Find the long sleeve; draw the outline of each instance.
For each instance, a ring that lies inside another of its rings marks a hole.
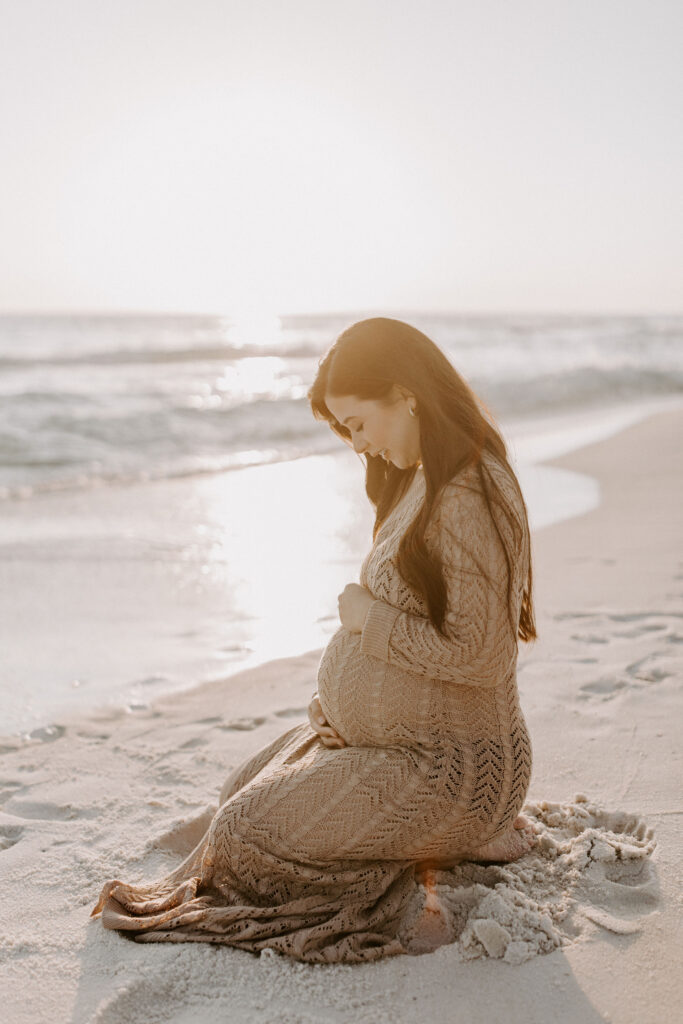
[[[507,602],[507,564],[503,548],[482,492],[452,480],[445,488],[434,519],[430,524],[425,539],[431,551],[437,550],[441,558],[447,591],[447,605],[443,636],[428,618],[406,612],[378,599],[370,606],[362,629],[360,650],[393,665],[438,680],[473,686],[493,686],[507,673],[516,655],[517,643],[509,622]],[[485,578],[482,569],[489,575],[491,583]]]

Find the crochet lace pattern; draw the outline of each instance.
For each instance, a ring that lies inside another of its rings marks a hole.
[[[194,941],[228,944],[257,952],[267,947],[300,960],[312,962],[360,962],[405,952],[406,909],[418,886],[414,868],[422,862],[448,864],[508,830],[524,804],[531,773],[531,748],[516,685],[517,639],[509,621],[507,561],[473,466],[456,475],[441,491],[425,534],[427,547],[441,555],[447,589],[446,637],[429,621],[425,599],[402,579],[395,564],[400,540],[423,503],[426,479],[420,466],[408,491],[386,519],[361,567],[360,582],[375,596],[360,634],[340,627],[328,642],[318,666],[318,694],[327,719],[347,741],[343,749],[327,749],[306,722],[291,729],[234,771],[221,789],[220,804],[202,840],[172,874],[147,886],[132,886],[116,880],[105,883],[93,915],[101,912],[103,927],[127,931],[137,942]],[[506,469],[486,452],[482,461],[515,513],[511,525],[495,503],[492,510],[515,555],[512,564],[512,620],[517,623],[530,559],[529,533],[518,493]]]

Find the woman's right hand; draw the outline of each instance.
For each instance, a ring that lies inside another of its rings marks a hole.
[[[327,721],[323,712],[317,693],[312,698],[308,708],[308,713],[309,721],[313,730],[317,733],[324,745],[330,748],[342,748],[346,746],[345,741]]]

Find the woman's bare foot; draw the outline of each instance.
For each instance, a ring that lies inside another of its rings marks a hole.
[[[523,856],[531,850],[535,843],[535,833],[531,823],[524,815],[519,815],[511,828],[502,835],[470,852],[467,859],[482,862],[507,862],[516,860]]]
[[[519,814],[508,831],[491,842],[481,846],[468,853],[462,852],[450,859],[425,861],[415,865],[416,880],[427,887],[433,884],[433,872],[451,870],[466,861],[485,862],[505,862],[518,859],[530,850],[535,844],[535,830],[531,821],[524,814]]]

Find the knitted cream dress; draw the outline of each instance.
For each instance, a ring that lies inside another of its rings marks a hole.
[[[523,805],[531,774],[531,749],[516,686],[517,641],[507,614],[507,563],[483,496],[476,471],[470,468],[453,478],[442,491],[426,533],[426,544],[441,553],[448,595],[445,639],[428,620],[425,600],[399,576],[395,560],[400,539],[422,504],[425,491],[424,472],[419,468],[406,494],[385,521],[361,567],[361,582],[374,596],[361,634],[339,627],[324,650],[318,669],[318,695],[329,723],[346,739],[346,748],[328,750],[306,722],[291,729],[232,773],[224,784],[218,808],[202,840],[172,874],[147,886],[131,886],[116,880],[105,883],[93,915],[101,911],[103,927],[128,931],[138,942],[191,941],[222,943],[254,951],[268,947],[306,962],[365,961],[405,952],[406,911],[417,891],[416,863],[454,860],[509,829]],[[513,622],[517,622],[530,558],[529,537],[519,498],[503,466],[486,453],[483,460],[515,512],[516,524],[513,530],[494,504],[494,512],[516,555],[512,565]]]

